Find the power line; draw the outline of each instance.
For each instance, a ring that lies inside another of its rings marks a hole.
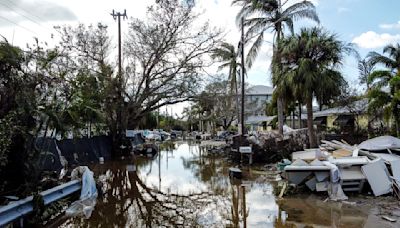
[[[50,30],[39,23],[35,20],[31,18],[26,15],[22,14],[18,12],[14,9],[8,5],[3,2],[0,2],[0,4],[6,7],[17,14],[23,17],[29,21],[30,21],[47,30],[51,33]]]
[[[29,29],[24,26],[20,25],[19,24],[0,15],[0,19],[1,17],[2,19],[7,21],[13,24],[26,30],[37,35],[37,33]]]
[[[31,13],[19,6],[13,2],[9,0],[4,0],[6,1],[12,5],[16,8],[21,10],[28,14],[29,15],[31,15],[42,21],[46,21],[44,19],[38,16]]]

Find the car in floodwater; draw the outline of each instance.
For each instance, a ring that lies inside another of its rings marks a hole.
[[[158,152],[158,148],[155,144],[155,143],[150,140],[146,136],[154,137],[155,136],[151,136],[149,132],[143,133],[146,131],[140,130],[135,130],[130,132],[129,136],[126,138],[130,141],[132,150],[131,152],[135,154],[139,154],[147,156],[147,155],[151,155],[153,156]]]
[[[176,139],[182,137],[182,131],[175,130],[171,130],[170,137],[172,139]]]

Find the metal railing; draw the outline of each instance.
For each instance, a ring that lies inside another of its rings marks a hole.
[[[0,228],[32,212],[33,210],[33,205],[32,201],[34,196],[30,196],[26,198],[9,204],[0,208]],[[81,180],[74,180],[55,187],[42,192],[40,194],[43,198],[44,204],[47,205],[80,190],[81,188]]]

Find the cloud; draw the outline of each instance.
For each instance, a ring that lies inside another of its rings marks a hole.
[[[398,23],[390,24],[380,24],[379,27],[383,29],[400,29],[400,21],[396,22]]]
[[[69,9],[54,2],[43,0],[17,0],[13,1],[5,0],[0,0],[0,13],[2,16],[15,23],[18,23],[28,21],[33,21],[37,23],[53,21],[63,21],[76,20],[77,18],[75,14]],[[9,26],[11,23],[5,20],[0,20],[0,26]]]
[[[359,36],[355,37],[352,41],[354,43],[358,45],[359,47],[364,48],[370,49],[375,48],[379,48],[391,43],[394,43],[400,41],[400,34],[394,35],[393,35],[386,33],[379,34],[373,31],[369,31],[364,33],[363,33]]]

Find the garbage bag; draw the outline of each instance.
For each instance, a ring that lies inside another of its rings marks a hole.
[[[96,201],[98,194],[96,186],[96,183],[94,179],[93,172],[86,166],[81,166],[74,169],[71,173],[71,178],[76,179],[80,174],[82,177],[82,185],[80,199],[72,203],[70,207],[66,211],[66,215],[71,217],[78,216],[83,216],[86,218],[90,217],[94,208],[96,204]]]

